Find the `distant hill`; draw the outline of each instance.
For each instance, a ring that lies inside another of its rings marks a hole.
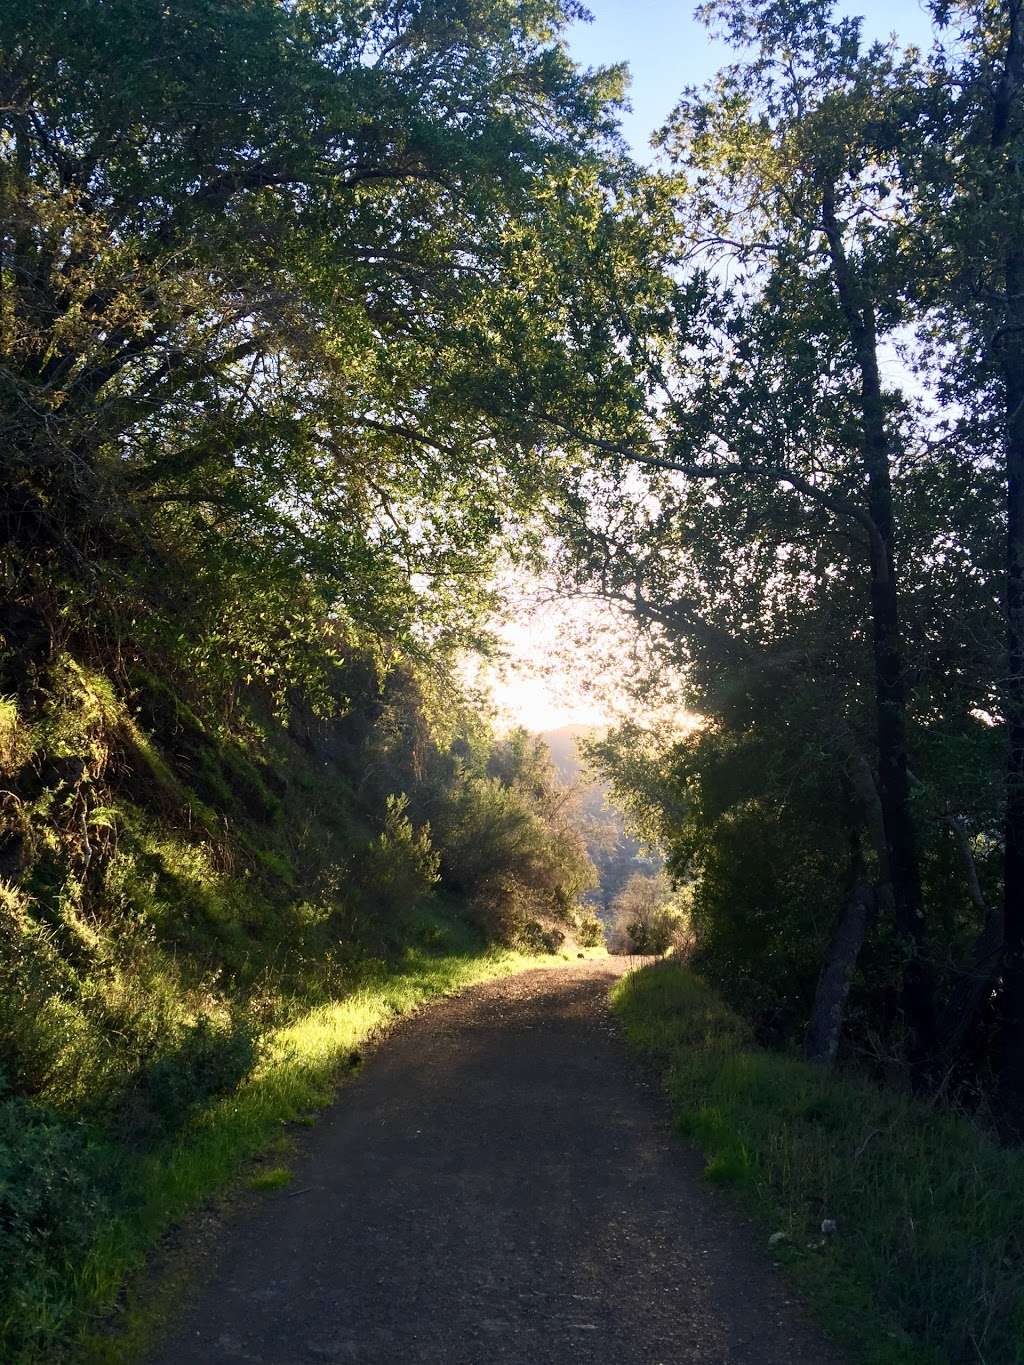
[[[565,786],[577,788],[580,821],[588,852],[597,869],[600,880],[599,886],[589,897],[601,918],[608,923],[612,903],[621,888],[634,872],[653,872],[662,866],[659,855],[645,853],[636,839],[626,831],[622,812],[610,802],[607,784],[592,779],[585,769],[579,753],[578,742],[601,734],[600,727],[584,725],[566,725],[542,734],[558,777]]]
[[[561,779],[567,783],[575,782],[582,776],[583,768],[578,749],[577,740],[590,738],[601,733],[600,728],[592,725],[568,725],[545,732],[542,736],[549,750],[552,761]]]

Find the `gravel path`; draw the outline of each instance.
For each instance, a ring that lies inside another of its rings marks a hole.
[[[312,1365],[315,1361],[386,1365],[834,1365],[838,1358],[813,1330],[768,1262],[763,1239],[700,1180],[700,1161],[672,1135],[661,1099],[616,1035],[606,996],[618,967],[613,960],[540,970],[490,983],[430,1008],[398,1025],[310,1135],[291,1186],[261,1197],[224,1231],[202,1288],[156,1356],[152,1365]]]

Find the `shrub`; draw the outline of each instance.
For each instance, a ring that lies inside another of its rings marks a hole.
[[[152,1061],[128,1078],[113,1104],[120,1126],[137,1139],[156,1139],[183,1127],[197,1110],[214,1097],[232,1092],[254,1067],[261,1053],[261,1036],[254,1020],[244,1015],[218,1021],[204,1016],[182,1030],[173,1045],[157,1054]]]
[[[350,886],[362,914],[364,933],[377,939],[376,946],[392,950],[403,941],[408,917],[433,891],[439,879],[439,856],[432,847],[429,825],[416,830],[408,816],[408,801],[404,795],[387,797],[384,827],[360,852],[354,866]]]
[[[545,924],[537,920],[529,920],[522,928],[517,936],[517,945],[525,951],[535,953],[557,953],[564,943],[567,935],[555,925]]]
[[[96,1172],[99,1166],[85,1129],[23,1099],[0,1094],[0,1338],[14,1360],[61,1334],[68,1311],[68,1267],[83,1258],[108,1210]]]
[[[70,974],[52,945],[52,932],[35,923],[27,912],[27,897],[0,883],[0,1067],[6,1082],[17,1094],[36,1095],[44,1091],[66,1061],[76,1031],[73,1011],[66,998]]]
[[[593,883],[594,872],[576,828],[562,822],[564,798],[542,786],[550,773],[529,770],[511,786],[517,768],[506,753],[500,776],[464,775],[446,799],[436,823],[444,877],[457,890],[466,895],[483,930],[502,942],[511,943],[533,917],[571,922],[580,893]],[[531,778],[529,787],[519,783]]]
[[[581,906],[577,912],[574,931],[577,942],[582,947],[597,947],[604,939],[604,926],[591,906]]]
[[[613,903],[614,922],[610,939],[613,952],[643,955],[660,955],[681,942],[686,926],[686,915],[678,895],[674,895],[667,877],[662,872],[653,875],[634,873]]]

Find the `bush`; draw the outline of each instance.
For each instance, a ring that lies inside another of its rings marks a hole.
[[[594,882],[595,873],[577,829],[567,819],[566,794],[555,787],[550,761],[521,734],[496,747],[488,774],[463,773],[440,807],[435,824],[444,877],[453,888],[466,896],[484,933],[505,944],[520,941],[530,921],[557,921],[571,926],[580,894]]]
[[[41,1095],[67,1065],[79,1021],[67,998],[70,974],[52,945],[52,935],[29,917],[25,896],[0,883],[0,1067],[7,1085],[20,1095]]]
[[[439,878],[439,856],[432,847],[429,826],[415,830],[408,814],[408,799],[403,795],[387,797],[384,826],[380,833],[361,850],[354,867],[349,890],[353,894],[362,917],[364,935],[376,940],[375,946],[393,952],[404,941],[408,919],[420,904],[432,894]]]
[[[616,898],[612,906],[614,917],[611,938],[612,951],[620,954],[661,955],[670,948],[679,946],[685,933],[687,918],[678,894],[674,894],[665,873],[652,874],[634,873]]]
[[[565,942],[566,934],[556,926],[542,923],[537,920],[530,920],[523,927],[517,937],[517,946],[524,951],[534,953],[557,953]]]
[[[61,1334],[68,1309],[68,1268],[82,1260],[108,1210],[95,1170],[97,1164],[84,1125],[70,1122],[23,1099],[0,1095],[0,1337],[13,1360]]]
[[[604,926],[594,910],[589,906],[580,908],[577,913],[574,932],[577,943],[582,947],[595,947],[602,943],[604,938]]]
[[[128,1079],[113,1103],[119,1125],[138,1140],[163,1137],[186,1125],[194,1112],[216,1096],[232,1092],[254,1067],[261,1053],[260,1033],[253,1019],[244,1016],[218,1021],[203,1016],[182,1031],[174,1043]]]

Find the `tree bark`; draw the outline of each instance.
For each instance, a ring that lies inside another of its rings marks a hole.
[[[847,1002],[857,961],[877,905],[875,895],[866,878],[859,831],[851,835],[849,888],[829,945],[818,981],[813,1009],[805,1043],[805,1051],[809,1060],[828,1066],[833,1064],[838,1050]]]
[[[1000,1066],[1004,1089],[1018,1120],[1024,1120],[1024,366],[1018,353],[1015,365],[1005,362],[1007,414],[1007,673],[1004,691],[1007,740],[1006,807],[1004,881],[1004,980],[1002,1002],[1002,1041]]]
[[[834,184],[825,182],[822,197],[822,222],[830,253],[834,281],[854,349],[861,384],[859,399],[863,464],[867,480],[867,504],[874,532],[871,538],[870,591],[878,769],[878,791],[885,831],[896,928],[904,944],[905,958],[902,977],[902,1011],[910,1039],[910,1061],[919,1067],[934,1049],[937,1033],[934,973],[928,959],[918,845],[910,798],[905,684],[903,673],[899,598],[894,555],[895,525],[892,501],[889,443],[877,354],[874,306],[852,274],[836,212]]]

